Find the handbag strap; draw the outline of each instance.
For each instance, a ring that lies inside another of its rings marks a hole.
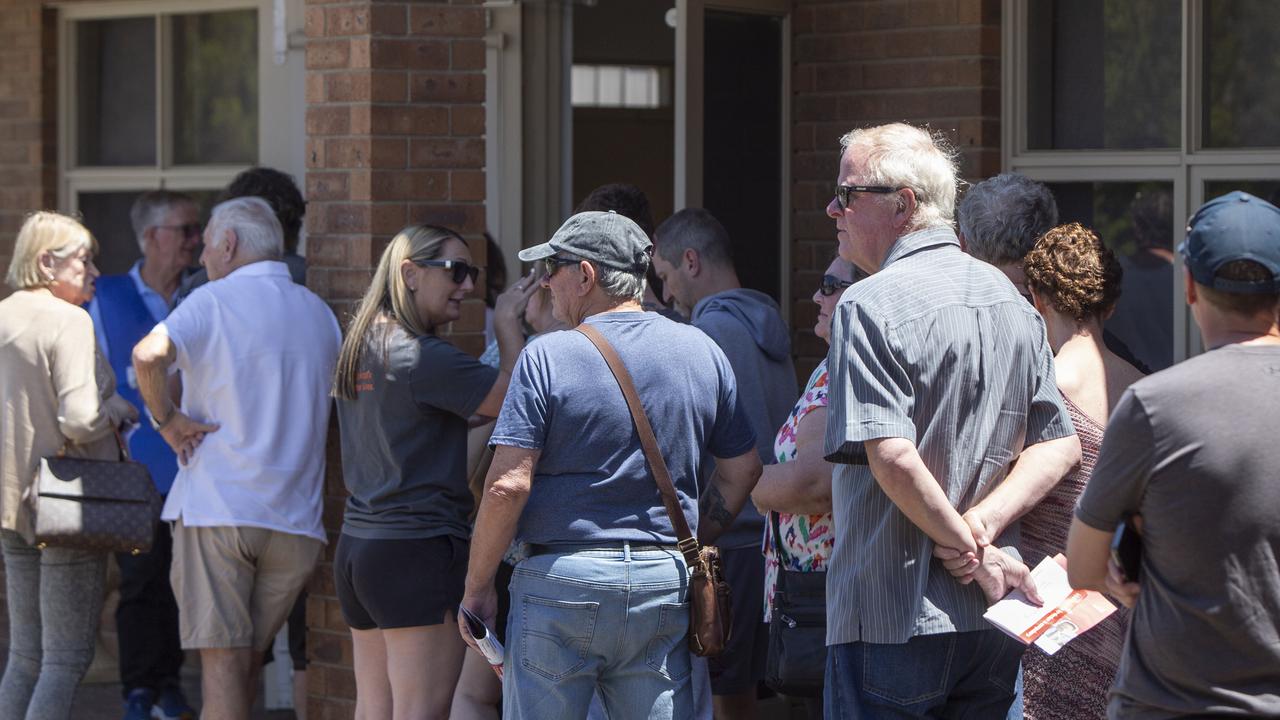
[[[121,433],[119,427],[113,427],[113,433],[116,441],[119,461],[127,462],[131,460],[128,449],[128,446]],[[73,444],[68,439],[63,445],[56,454],[56,457],[65,457],[68,448]]]
[[[630,411],[645,455],[678,539],[677,546],[685,557],[687,563],[691,568],[698,558],[699,546],[691,531],[676,494],[675,488],[650,423],[626,367],[610,343],[593,327],[584,322],[574,329],[591,341],[603,357],[618,383]]]
[[[776,591],[780,591],[785,592],[786,581],[785,580],[787,571],[781,538],[780,527],[780,513],[773,511],[769,511],[772,534],[772,542],[778,567],[777,576],[775,582]]]

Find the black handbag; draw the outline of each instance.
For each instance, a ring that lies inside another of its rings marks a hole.
[[[800,697],[822,697],[827,657],[826,636],[826,571],[804,572],[787,570],[783,553],[777,512],[770,512],[774,551],[779,563],[776,585],[773,597],[765,680],[767,686],[781,694]]]
[[[113,461],[74,458],[61,456],[42,458],[34,487],[36,509],[33,524],[35,546],[73,548],[105,552],[127,552],[135,555],[150,551],[162,506],[162,499],[144,465],[128,459],[123,438],[116,434],[121,459]]]

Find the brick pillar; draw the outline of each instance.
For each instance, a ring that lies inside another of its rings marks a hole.
[[[39,0],[0,0],[0,91],[0,278],[8,270],[17,233],[26,215],[33,210],[52,209],[56,206],[56,149],[54,144],[56,123],[56,30],[52,13],[44,11]],[[0,644],[7,646],[9,634],[3,567],[0,562]],[[0,300],[10,294],[10,288],[0,279]]]
[[[367,286],[372,268],[389,239],[406,224],[426,222],[452,227],[468,239],[475,262],[484,263],[484,12],[478,2],[329,2],[309,0],[306,12],[307,54],[307,116],[308,278],[310,286],[333,306],[343,323]],[[308,709],[312,720],[352,717],[354,706],[351,643],[334,595],[331,562],[344,500],[335,425],[330,434],[324,520],[331,540],[324,562],[312,582],[308,611],[311,664]],[[455,343],[477,355],[482,349],[484,308],[479,292],[463,306],[463,315],[450,329]]]
[[[824,214],[838,170],[839,136],[856,127],[899,121],[924,124],[945,132],[960,151],[962,175],[979,179],[1000,171],[1000,0],[874,0],[867,2],[798,0],[793,13],[792,122],[792,277],[794,345],[798,371],[808,373],[826,353],[826,344],[811,333],[817,308],[809,299],[836,249],[833,221]]]
[[[0,0],[0,89],[0,273],[7,272],[17,231],[28,212],[56,207],[56,149],[54,144],[56,123],[56,32],[52,11],[44,11],[39,0]],[[9,295],[9,288],[0,284],[0,298]]]

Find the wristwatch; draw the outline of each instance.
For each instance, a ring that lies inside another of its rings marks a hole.
[[[158,421],[147,407],[147,415],[152,428],[157,431],[161,430],[170,422],[178,412],[176,407],[171,404],[170,408],[170,412],[166,418],[162,421]]]

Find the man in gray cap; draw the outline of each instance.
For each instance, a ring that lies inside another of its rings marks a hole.
[[[1113,410],[1094,472],[1077,507],[1068,542],[1069,575],[1073,587],[1106,590],[1136,610],[1109,703],[1108,716],[1134,718],[1209,716],[1280,717],[1280,446],[1274,435],[1280,423],[1280,325],[1280,209],[1247,193],[1234,192],[1204,204],[1192,218],[1182,252],[1187,299],[1207,352],[1132,384]],[[1142,550],[1137,577],[1129,578],[1108,558],[1113,531],[1128,516],[1138,516]]]
[[[505,718],[584,718],[597,688],[609,718],[687,718],[694,714],[688,643],[687,568],[620,388],[601,354],[582,333],[566,331],[544,335],[528,346],[517,363],[491,442],[496,448],[474,530],[463,606],[493,626],[497,603],[493,581],[500,559],[515,536],[530,549],[514,571],[503,678]],[[584,212],[571,217],[547,243],[520,252],[520,260],[544,263],[555,317],[570,325],[589,324],[612,345],[629,372],[660,445],[688,523],[704,543],[712,542],[733,522],[762,471],[750,422],[739,402],[733,371],[720,349],[702,332],[641,309],[644,281],[652,250],[649,239],[633,221],[612,212]],[[698,479],[714,457],[715,476],[699,497]]]

